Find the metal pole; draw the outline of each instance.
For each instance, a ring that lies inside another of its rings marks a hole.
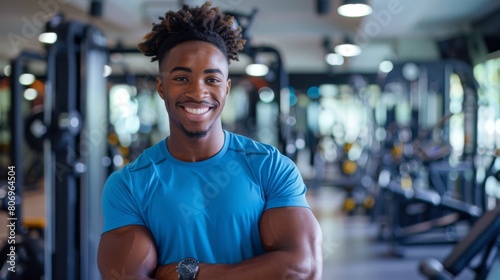
[[[56,176],[54,184],[55,201],[55,248],[52,271],[55,280],[79,279],[79,242],[77,242],[79,220],[78,209],[78,183],[74,173],[73,166],[76,155],[76,139],[58,127],[55,142],[52,147],[55,154],[55,170]],[[80,67],[78,56],[80,50],[77,44],[83,33],[84,25],[75,22],[61,24],[57,33],[60,37],[57,44],[58,48],[56,55],[56,73],[57,79],[55,85],[55,115],[57,119],[53,120],[59,126],[71,112],[77,111],[77,97],[79,86],[78,72]]]
[[[23,51],[18,57],[11,61],[11,74],[10,78],[11,88],[11,109],[10,113],[11,131],[11,148],[10,152],[12,161],[11,165],[15,167],[15,200],[16,208],[12,216],[9,215],[9,218],[15,218],[16,224],[16,232],[21,232],[23,229],[21,200],[24,187],[24,172],[23,168],[25,155],[24,150],[25,137],[24,128],[23,103],[23,85],[20,84],[19,79],[23,71],[26,60],[44,60],[44,57],[40,54]]]
[[[84,172],[80,176],[80,234],[81,259],[80,263],[81,271],[81,279],[99,279],[100,275],[96,263],[98,245],[103,223],[101,200],[102,189],[108,176],[108,168],[104,165],[103,160],[107,155],[108,147],[107,137],[108,127],[108,95],[106,89],[106,80],[103,75],[104,66],[107,59],[106,39],[102,33],[97,29],[89,27],[82,43],[82,61],[80,77],[81,81],[80,104],[80,111],[84,120],[82,132],[80,138],[80,146],[81,166]]]
[[[278,135],[278,149],[286,154],[286,145],[288,140],[290,136],[290,127],[286,123],[286,119],[288,115],[283,113],[281,109],[281,94],[282,90],[288,88],[289,83],[288,74],[285,69],[282,57],[280,53],[276,48],[269,46],[257,46],[250,49],[251,54],[254,55],[260,53],[270,53],[275,55],[277,64],[276,71],[278,75],[277,82],[277,86],[278,91],[277,96],[277,104],[280,109],[280,112],[277,125]]]

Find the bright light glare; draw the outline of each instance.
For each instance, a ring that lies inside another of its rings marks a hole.
[[[485,132],[490,135],[493,135],[495,132],[495,124],[494,120],[487,120],[486,122],[485,120],[484,126]]]
[[[269,70],[268,66],[263,64],[250,64],[246,67],[245,71],[247,75],[254,76],[264,76],[268,74]]]
[[[259,89],[259,97],[262,102],[266,103],[270,103],[274,100],[275,96],[275,95],[272,89],[268,87],[261,87],[263,88]]]
[[[379,70],[384,73],[389,73],[393,68],[393,63],[390,61],[384,61],[382,62],[381,62],[379,66]]]
[[[129,134],[134,134],[138,132],[140,128],[140,120],[138,116],[136,115],[132,115],[134,116],[129,116],[129,117],[125,119],[125,125],[126,129]]]
[[[330,53],[326,55],[326,62],[330,65],[336,66],[341,65],[344,63],[344,58],[342,55],[335,53]]]
[[[33,84],[35,80],[35,76],[33,74],[27,73],[23,73],[25,74],[21,74],[19,78],[19,84],[27,86]]]
[[[4,75],[7,77],[9,77],[11,73],[11,67],[10,65],[6,65],[3,70]]]
[[[50,44],[54,44],[57,40],[57,34],[54,32],[44,32],[39,35],[38,39],[41,43]]]
[[[112,70],[111,66],[107,65],[104,65],[104,72],[103,76],[106,77],[110,76],[112,72]]]
[[[124,162],[124,160],[122,156],[120,155],[115,155],[113,158],[113,164],[116,166],[122,166]]]
[[[26,100],[31,101],[35,99],[38,95],[38,93],[35,89],[31,88],[29,88],[25,90],[23,95]]]
[[[344,4],[346,5],[339,6],[337,10],[340,15],[347,17],[359,17],[366,16],[372,13],[372,9],[369,5],[363,4]]]
[[[337,95],[339,91],[338,86],[333,84],[321,84],[319,88],[320,94],[321,96],[326,97],[333,97]]]
[[[335,46],[334,51],[335,49],[335,52],[345,57],[350,57],[359,55],[361,53],[361,49],[359,46],[352,44],[342,44]]]
[[[295,144],[297,148],[297,149],[302,150],[305,146],[305,140],[300,138],[298,138],[295,142]]]

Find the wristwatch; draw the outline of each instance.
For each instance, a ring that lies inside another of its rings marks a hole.
[[[176,267],[177,275],[178,273],[178,279],[181,280],[194,280],[196,276],[199,271],[199,261],[191,257],[188,257],[181,260]]]

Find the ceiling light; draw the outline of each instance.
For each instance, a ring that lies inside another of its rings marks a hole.
[[[372,8],[368,5],[366,0],[362,1],[363,0],[344,0],[342,5],[338,7],[337,11],[341,15],[347,17],[359,17],[366,16],[372,13]]]
[[[24,73],[19,76],[19,84],[27,86],[33,84],[35,80],[35,76],[32,74],[28,73]]]
[[[44,32],[39,35],[38,39],[41,43],[48,44],[54,44],[57,40],[57,34],[54,32]]]
[[[267,65],[255,63],[256,64],[249,64],[245,69],[246,74],[252,76],[264,76],[268,74],[269,73],[269,69]]]
[[[45,25],[45,29],[43,31],[39,36],[38,39],[41,43],[48,44],[54,44],[57,40],[57,35],[56,30],[60,24],[64,21],[64,17],[62,13],[56,13],[53,17],[48,20]]]
[[[328,53],[325,58],[326,61],[329,65],[336,66],[342,65],[344,62],[344,57],[341,55],[337,53],[335,53],[331,52],[333,53]]]
[[[379,66],[379,70],[384,73],[389,73],[393,68],[393,63],[391,61],[385,60],[387,61],[382,61]]]
[[[346,43],[342,44],[336,45],[334,49],[336,53],[341,55],[345,57],[350,57],[359,55],[361,52],[361,48],[358,46],[354,44],[349,43]]]

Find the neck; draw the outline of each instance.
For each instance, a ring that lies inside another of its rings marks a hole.
[[[172,130],[170,135],[167,140],[167,147],[171,155],[178,160],[188,162],[195,162],[205,160],[217,154],[223,147],[225,139],[225,134],[221,127],[217,128],[213,127],[207,135],[200,138],[186,136],[184,132],[176,129]]]

